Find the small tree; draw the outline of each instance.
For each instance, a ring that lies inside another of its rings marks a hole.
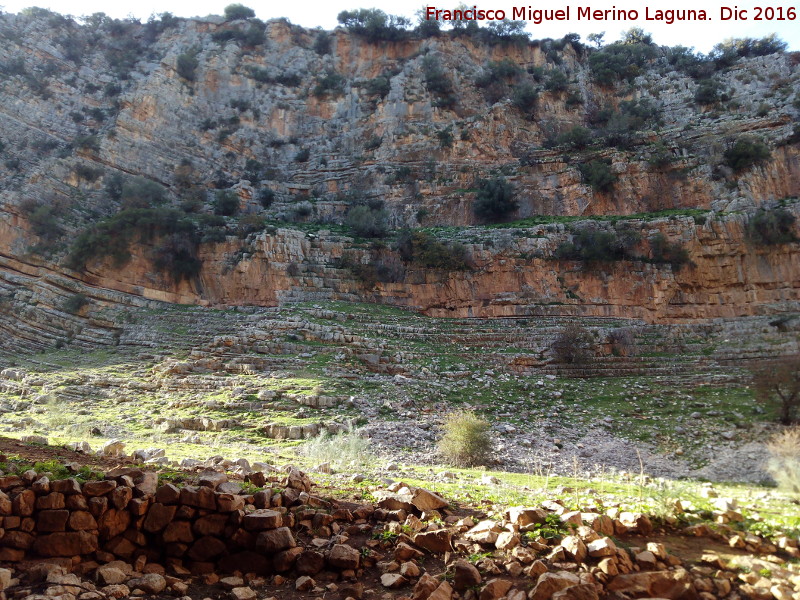
[[[224,14],[226,20],[234,20],[247,19],[255,17],[255,10],[238,3],[235,4],[231,4],[225,7]]]
[[[798,237],[794,233],[793,228],[796,218],[790,212],[783,208],[778,208],[771,210],[766,210],[762,208],[755,213],[747,222],[746,229],[749,238],[753,243],[766,246],[790,243],[798,241]]]
[[[590,332],[580,325],[576,323],[570,323],[562,328],[551,345],[551,349],[559,362],[570,364],[577,364],[586,362],[591,357],[594,344],[594,340]]]
[[[387,216],[387,212],[381,208],[374,209],[365,205],[359,205],[351,208],[347,214],[346,223],[358,236],[369,238],[380,238],[385,237],[388,231]]]
[[[221,216],[232,216],[239,210],[239,199],[236,193],[230,190],[218,190],[214,202],[214,214]]]
[[[518,203],[515,199],[513,187],[503,177],[497,177],[490,180],[479,180],[479,187],[473,207],[474,214],[485,221],[497,221],[505,219],[518,208]]]
[[[451,413],[445,417],[444,430],[444,436],[439,440],[438,449],[445,459],[456,466],[471,466],[487,464],[492,447],[492,442],[490,434],[490,424],[470,410],[462,410]]]
[[[187,52],[178,56],[176,66],[178,75],[184,79],[191,82],[195,81],[196,77],[196,69],[200,65],[195,52]]]
[[[724,152],[724,160],[725,164],[735,171],[740,172],[769,159],[771,155],[769,147],[760,140],[748,138],[740,138]]]
[[[793,356],[760,363],[753,368],[753,381],[757,400],[777,409],[778,419],[781,423],[788,425],[799,419],[797,413],[800,408],[800,356]]]

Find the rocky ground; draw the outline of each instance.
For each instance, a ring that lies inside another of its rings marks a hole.
[[[436,449],[445,414],[456,409],[474,409],[491,423],[495,444],[490,466],[506,471],[561,474],[640,471],[665,478],[698,477],[721,481],[766,482],[764,442],[775,429],[770,406],[757,404],[741,361],[798,351],[792,318],[782,320],[782,331],[767,318],[716,322],[712,325],[656,326],[617,319],[583,320],[594,341],[593,356],[580,365],[558,363],[550,347],[568,319],[442,320],[384,307],[341,303],[325,309],[311,305],[291,305],[281,309],[212,310],[197,308],[105,309],[104,318],[116,324],[116,345],[98,344],[80,351],[69,347],[37,353],[6,350],[0,372],[0,408],[4,433],[27,440],[63,444],[94,452],[108,445],[108,453],[132,456],[160,465],[192,464],[218,454],[229,460],[267,461],[273,452],[295,455],[299,442],[355,428],[369,438],[372,461],[429,465],[443,462]],[[629,331],[630,343],[621,351],[609,342],[619,331]]]
[[[673,498],[670,513],[656,517],[627,509],[629,499],[617,497],[615,502],[591,492],[577,507],[559,498],[543,501],[540,506],[463,505],[417,486],[389,480],[369,487],[368,502],[356,492],[357,503],[343,498],[357,491],[353,484],[317,489],[303,473],[291,467],[249,476],[247,484],[228,479],[222,470],[186,471],[171,484],[146,471],[125,467],[68,478],[27,468],[19,458],[3,457],[6,474],[0,480],[0,510],[5,528],[0,536],[0,588],[6,597],[32,600],[47,598],[90,600],[144,596],[244,600],[324,597],[432,600],[548,600],[657,597],[675,599],[750,598],[783,600],[800,598],[799,540],[773,530],[769,536],[751,534],[735,498],[718,498],[707,488],[713,510],[705,511],[686,499]],[[256,550],[231,554],[248,540],[254,541]],[[44,450],[33,448],[31,458],[41,458]],[[14,445],[25,456],[28,447]],[[224,529],[229,542],[219,541]],[[81,538],[80,548],[71,540]]]

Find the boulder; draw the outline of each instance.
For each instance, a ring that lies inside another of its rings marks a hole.
[[[481,575],[476,567],[466,560],[460,559],[453,564],[454,572],[453,587],[456,591],[461,592],[479,585],[482,581]]]
[[[414,544],[433,553],[444,553],[452,550],[451,534],[446,530],[443,529],[416,534],[413,539]]]
[[[548,572],[540,575],[535,586],[530,592],[528,596],[528,600],[550,600],[555,593],[571,586],[577,585],[581,583],[580,578],[575,574],[563,571],[557,572]]]
[[[346,544],[337,544],[332,547],[326,561],[331,566],[343,570],[354,570],[358,568],[360,564],[360,554],[358,550]]]
[[[290,548],[295,547],[296,543],[292,535],[291,530],[287,527],[280,527],[276,529],[261,532],[258,536],[256,544],[257,548],[262,551],[268,553],[275,553]]]

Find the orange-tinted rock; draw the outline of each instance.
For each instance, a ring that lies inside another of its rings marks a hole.
[[[37,537],[33,546],[33,550],[40,555],[46,557],[57,557],[62,556],[66,557],[84,554],[88,554],[98,549],[98,542],[97,535],[84,531],[78,531],[76,532],[63,532],[53,533]]]

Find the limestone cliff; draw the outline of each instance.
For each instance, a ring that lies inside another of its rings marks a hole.
[[[563,314],[631,317],[656,322],[763,314],[796,310],[800,301],[800,248],[796,220],[780,243],[756,244],[747,229],[759,207],[799,216],[798,56],[780,52],[737,60],[697,79],[680,69],[671,49],[651,48],[637,76],[601,85],[588,48],[573,42],[547,40],[518,44],[446,34],[377,43],[340,28],[331,33],[305,30],[282,20],[260,22],[164,19],[142,24],[93,16],[82,24],[35,8],[21,15],[0,15],[0,134],[3,160],[0,169],[0,253],[9,298],[15,274],[88,286],[173,302],[236,305],[271,305],[293,299],[360,299],[412,307],[440,317]],[[97,250],[78,266],[67,259],[77,236],[125,209],[147,208],[139,197],[119,191],[135,175],[157,185],[159,206],[179,210],[193,226],[191,248],[182,244],[180,233],[149,224],[133,235],[121,260]],[[466,269],[437,269],[403,257],[393,241],[369,245],[342,226],[355,205],[382,208],[391,229],[426,227],[436,240],[464,245]],[[509,227],[484,227],[473,209],[481,180],[501,176],[512,186],[517,204]],[[601,262],[576,259],[560,251],[584,230],[636,235],[624,256]],[[740,139],[763,143],[768,155],[736,168],[727,153]],[[166,238],[174,251],[191,253],[192,271],[177,277],[162,266]],[[655,239],[682,247],[687,256],[680,262],[658,259]],[[599,163],[612,183],[600,185],[582,167]],[[234,198],[235,206],[219,209],[223,197]],[[671,210],[671,216],[631,216]]]

